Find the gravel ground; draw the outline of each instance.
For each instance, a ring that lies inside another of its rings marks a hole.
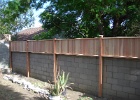
[[[18,84],[12,83],[11,81],[5,80],[3,79],[3,75],[5,74],[1,75],[0,76],[0,100],[47,100],[49,99],[45,98],[38,94],[33,92],[34,91],[28,91],[24,89],[23,88],[23,87]],[[93,98],[93,100],[108,100],[104,98],[99,98],[89,95],[85,95],[84,93],[76,91],[68,90],[67,89],[67,94],[68,100],[78,100],[81,96],[85,96],[88,97],[86,96]],[[33,78],[29,78],[22,76],[21,77],[21,78],[26,80],[37,86],[38,86],[42,88],[48,88],[49,84],[50,83],[43,82],[39,80]],[[84,100],[92,100],[90,99],[81,99]]]

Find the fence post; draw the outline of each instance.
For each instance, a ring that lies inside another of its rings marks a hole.
[[[54,84],[56,82],[57,72],[57,62],[56,49],[56,39],[57,38],[53,39],[53,45],[54,49],[53,47],[54,51],[53,53],[54,65],[53,69],[54,79]]]
[[[99,50],[100,50],[99,55],[99,87],[98,96],[101,97],[102,97],[102,90],[103,92],[102,88],[103,82],[102,83],[103,78],[102,80],[103,75],[102,77],[103,71],[103,66],[102,62],[103,64],[102,57],[102,45],[103,47],[102,41],[103,35],[100,35],[99,41],[100,45]]]
[[[12,51],[11,47],[12,49],[11,45],[11,41],[9,41],[9,50],[10,62],[10,70],[13,71],[12,60]]]
[[[27,77],[30,77],[30,62],[28,49],[29,45],[28,47],[28,41],[26,41],[26,67],[27,73],[26,71]]]

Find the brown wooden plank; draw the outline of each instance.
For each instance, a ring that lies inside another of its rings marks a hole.
[[[102,50],[103,46],[102,48],[103,44],[102,46],[102,40],[103,36],[101,34],[100,39],[100,47],[99,60],[99,82],[98,87],[99,85],[98,96],[101,97],[102,97],[102,94],[103,82],[102,83],[103,79],[102,81],[103,77],[102,79],[103,75],[102,76],[103,72],[103,70],[102,66],[103,68],[102,63]]]
[[[27,74],[26,72],[28,78],[29,76],[30,78],[30,61],[28,49],[28,41],[26,41],[26,66]]]
[[[56,51],[56,39],[54,39],[53,42],[54,49],[53,47],[54,51],[53,49],[54,52],[53,53],[54,65],[53,70],[54,80],[54,84],[56,82],[57,72],[57,64]]]
[[[9,54],[10,58],[10,70],[13,71],[12,60],[12,43],[13,42],[9,41],[9,52],[10,56]]]

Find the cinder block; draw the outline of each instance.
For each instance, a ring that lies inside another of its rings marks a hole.
[[[75,83],[75,78],[69,78],[69,82]]]
[[[104,59],[104,63],[103,61],[104,65],[110,66],[114,65],[112,63],[112,59],[106,59],[108,58]]]
[[[97,65],[93,64],[87,64],[87,69],[92,70],[90,69],[94,70],[97,70]]]
[[[47,72],[43,72],[43,75],[49,77],[50,75],[51,74]]]
[[[107,77],[103,77],[103,83],[107,83]],[[98,78],[98,80],[99,80],[99,79]]]
[[[96,81],[91,81],[92,83],[91,87],[92,86],[98,87],[98,82]]]
[[[53,68],[49,68],[48,67],[47,72],[53,73]]]
[[[93,85],[92,84],[91,80],[86,80],[88,79],[84,80],[83,79],[83,84],[89,86]]]
[[[113,73],[113,78],[120,79],[124,79],[124,73]]]
[[[36,71],[34,69],[30,69],[30,72],[33,73]]]
[[[79,63],[79,68],[87,68],[87,64],[85,63]]]
[[[65,56],[67,57],[67,61],[74,62],[74,56]]]
[[[54,65],[51,63],[49,63],[48,66],[48,68],[53,68]],[[61,67],[61,66],[60,65],[60,67]]]
[[[119,91],[117,91],[117,96],[122,98],[127,99],[129,98],[128,93],[123,92]]]
[[[138,70],[139,68],[140,70],[140,61],[137,61],[136,65]]]
[[[64,64],[66,66],[72,66],[72,62],[68,61],[65,61]]]
[[[87,86],[87,90],[91,92],[90,93],[94,94],[92,95],[97,95],[98,94],[98,90],[96,86]]]
[[[130,81],[126,80],[119,80],[118,83],[118,85],[124,86],[128,86],[129,88],[130,84]]]
[[[106,72],[105,76],[108,78],[112,78],[113,74],[112,76],[112,72]]]
[[[134,94],[135,94],[135,88],[127,87],[123,87],[123,92]]]
[[[136,89],[136,95],[140,95],[140,89]]]
[[[137,76],[136,75],[126,74],[125,75],[125,80],[136,81],[137,81]]]
[[[99,62],[96,57],[92,57],[94,58],[90,58],[89,62],[90,60],[90,64],[97,65]]]
[[[75,57],[75,62],[82,63],[82,57]]]
[[[129,74],[136,75],[140,75],[140,69],[135,70],[137,69],[131,69],[131,73]]]
[[[111,89],[112,85],[107,83],[103,83],[103,88]]]
[[[118,70],[118,72],[126,74],[129,74],[130,70],[130,68],[126,68],[123,66],[124,67],[119,67]]]
[[[124,65],[125,67],[130,68],[136,68],[136,62],[133,60],[128,59],[130,60],[125,60]]]
[[[84,70],[84,74],[90,75],[94,75],[92,74],[96,72],[94,70],[86,69]]]
[[[41,67],[42,72],[47,71],[47,68],[43,67]]]
[[[124,66],[124,59],[120,59],[122,58],[118,59],[113,59],[113,66]]]
[[[31,77],[35,78],[37,75],[36,73],[31,73],[31,75],[30,73]]]
[[[85,74],[80,74],[80,78],[83,79],[87,79],[88,76]]]
[[[53,55],[48,55],[48,59],[53,60]]]
[[[122,86],[118,85],[112,85],[112,90],[121,91],[122,91]]]
[[[130,85],[130,87],[140,89],[140,82],[132,82],[131,80]]]
[[[90,63],[90,58],[88,57],[83,57],[82,62],[83,63]]]
[[[87,79],[93,81],[93,82],[98,81],[98,79],[96,75],[92,76],[94,75],[88,75]]]
[[[116,96],[117,94],[116,90],[107,89],[107,87],[104,92],[107,92],[105,94]]]
[[[68,67],[68,71],[71,72],[76,72],[76,69],[73,67]]]
[[[107,83],[113,84],[115,84],[113,85],[118,84],[118,79],[108,78],[107,79]]]
[[[44,73],[40,70],[37,70],[37,73],[41,75]]]
[[[83,84],[83,79],[79,78],[75,80],[75,83],[82,84]]]
[[[113,66],[107,66],[107,72],[112,72],[113,68]]]
[[[84,73],[84,69],[82,68],[76,68],[76,73]]]
[[[80,76],[80,74],[78,73],[70,73],[70,76],[75,78],[79,78]]]
[[[117,66],[113,66],[112,72],[118,72],[118,67]]]
[[[140,100],[140,96],[132,94],[129,94],[129,100]]]
[[[46,81],[47,77],[43,75],[41,76],[44,81],[45,79]]]
[[[79,63],[74,62],[76,63],[74,63],[73,61],[73,67],[77,68],[78,66],[79,68]]]
[[[79,88],[82,89],[86,89],[87,87],[87,85],[79,84]]]

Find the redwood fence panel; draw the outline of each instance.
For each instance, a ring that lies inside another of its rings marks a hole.
[[[140,51],[139,53],[140,47],[140,38],[131,38],[133,37],[129,38],[130,37],[126,38],[103,38],[103,56],[108,57],[117,57],[132,58],[140,58]]]
[[[106,38],[102,38],[103,48],[103,52],[102,56],[107,57],[116,57],[133,58],[140,58],[140,51],[139,53],[140,47],[140,38],[136,37],[114,37],[116,38],[104,37]],[[100,52],[99,43],[99,38],[86,38],[82,39],[56,39],[56,54],[74,55],[89,56],[99,56],[99,50]],[[40,41],[28,41],[28,52],[37,53],[48,53],[53,54],[54,48],[53,44],[53,40],[42,40]],[[11,44],[11,51],[16,52],[26,52],[26,41],[12,41]]]
[[[93,56],[97,56],[99,53],[99,40],[98,38],[90,39],[92,38],[88,39],[89,38],[85,39],[68,39],[60,40],[56,40],[56,53],[59,54],[74,55],[82,55]]]
[[[11,44],[11,51],[16,52],[26,52],[26,41],[12,41]]]
[[[48,40],[46,41],[28,41],[28,47],[29,45],[28,49],[28,52],[37,53],[51,53],[52,55],[53,51],[53,40]]]

